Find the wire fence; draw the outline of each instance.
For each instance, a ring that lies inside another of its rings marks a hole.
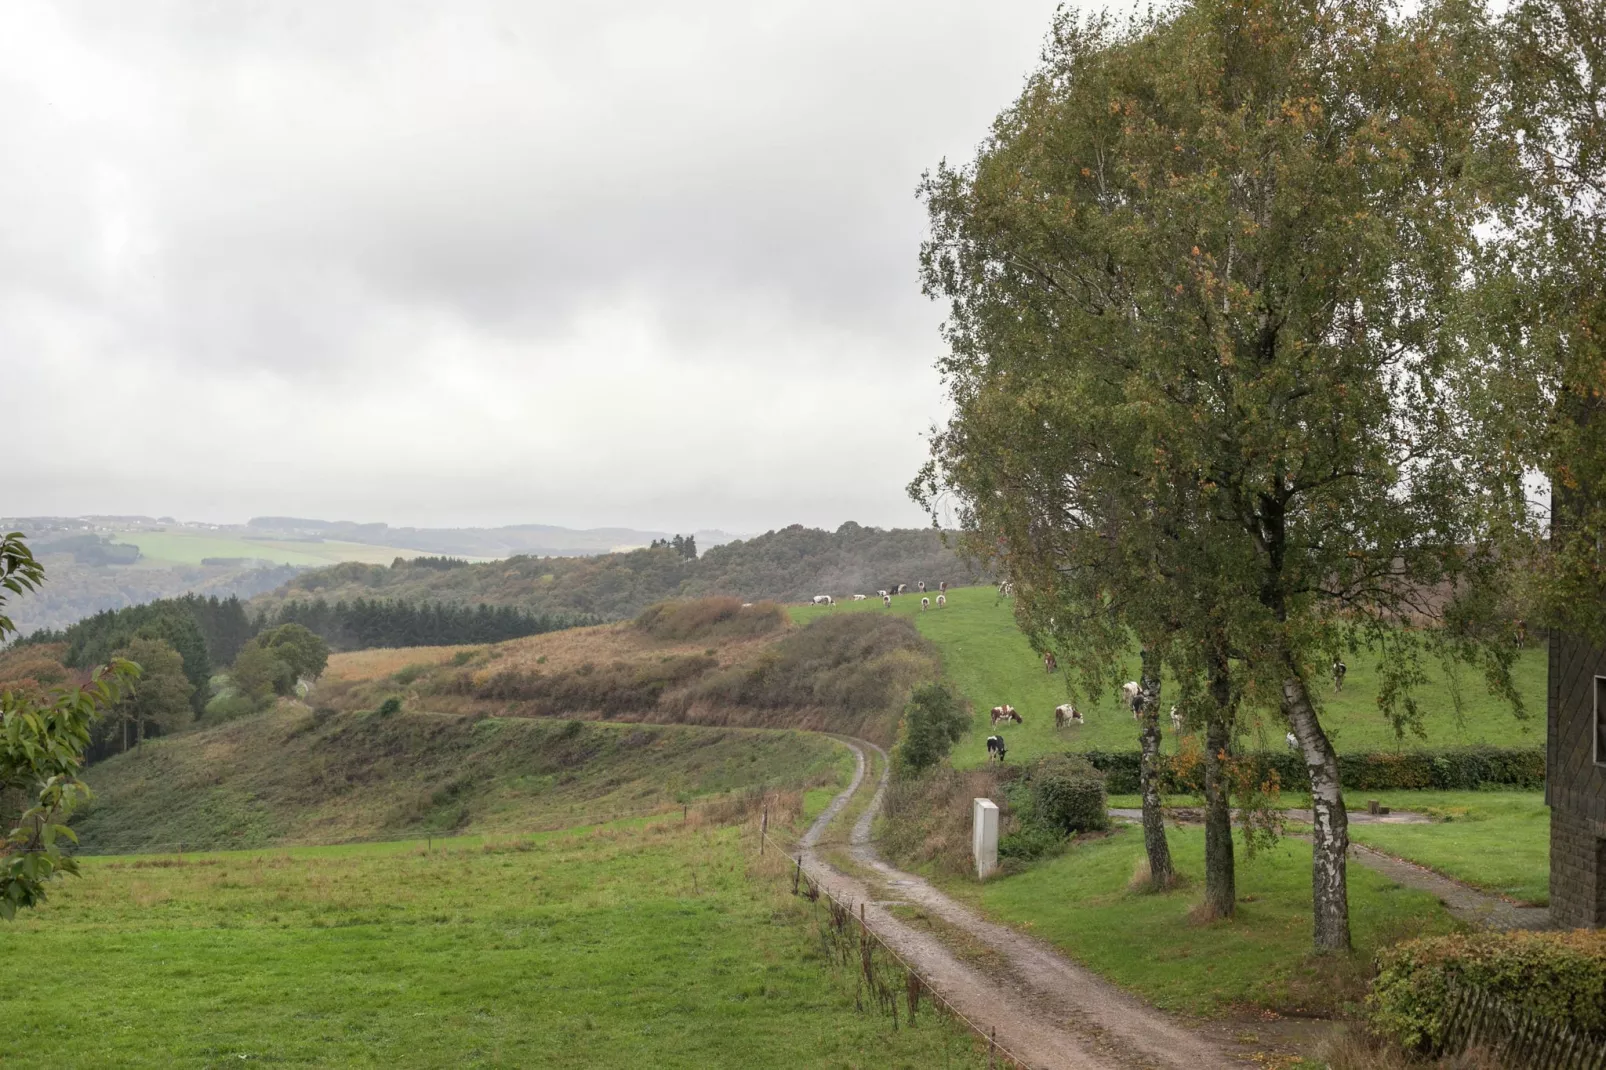
[[[890,1016],[895,1030],[900,1026],[900,1005],[906,1021],[913,1022],[923,999],[964,1024],[986,1047],[989,1068],[1030,1069],[1029,1064],[998,1040],[996,1028],[985,1027],[962,1012],[940,993],[923,973],[896,950],[867,922],[865,904],[840,899],[803,869],[801,855],[793,855],[767,835],[768,815],[766,810],[759,832],[760,853],[769,845],[793,860],[792,894],[809,900],[814,906],[814,922],[828,961],[856,970],[856,1001],[861,1011],[868,1005]]]

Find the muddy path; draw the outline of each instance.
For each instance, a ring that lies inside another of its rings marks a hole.
[[[863,740],[840,738],[856,753],[856,771],[848,788],[838,795],[804,835],[800,845],[803,870],[839,899],[863,905],[866,922],[884,941],[924,974],[927,981],[962,1014],[986,1028],[995,1029],[998,1042],[1029,1067],[1058,1070],[1206,1070],[1253,1065],[1250,1050],[1224,1042],[1150,1006],[1063,957],[1048,945],[985,919],[921,879],[883,862],[870,843],[870,831],[887,786],[886,762],[871,799],[848,836],[851,859],[876,877],[871,882],[836,870],[816,854],[827,829],[866,785],[867,751],[884,752]],[[900,904],[913,906],[983,944],[1000,968],[984,972],[960,958],[938,936],[902,921],[886,908]]]

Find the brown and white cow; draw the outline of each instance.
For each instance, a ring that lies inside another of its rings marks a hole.
[[[994,707],[991,711],[991,723],[995,726],[1002,722],[1021,724],[1023,720],[1013,707],[1006,704]]]
[[[1084,724],[1084,717],[1081,711],[1077,710],[1073,704],[1068,703],[1055,707],[1055,724],[1057,728],[1072,725]]]

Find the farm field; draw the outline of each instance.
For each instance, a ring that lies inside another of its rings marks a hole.
[[[1110,834],[1075,842],[1061,856],[1036,863],[1020,873],[977,883],[937,877],[946,892],[973,902],[986,913],[1056,945],[1069,956],[1163,1008],[1194,1015],[1216,1016],[1242,1005],[1264,1006],[1285,1014],[1330,1015],[1364,994],[1370,960],[1379,946],[1409,937],[1450,931],[1455,923],[1431,895],[1402,888],[1360,865],[1349,866],[1350,911],[1357,955],[1331,960],[1311,956],[1310,849],[1305,843],[1285,840],[1251,860],[1240,842],[1237,853],[1238,916],[1226,921],[1202,922],[1191,916],[1203,883],[1203,830],[1194,826],[1168,830],[1174,861],[1187,880],[1182,888],[1163,894],[1133,893],[1127,887],[1144,855],[1141,829],[1125,824]]]
[[[850,752],[825,737],[802,733],[406,713],[380,716],[371,712],[317,714],[287,702],[274,711],[145,743],[143,748],[91,766],[85,775],[97,798],[74,824],[86,851],[98,853],[190,848],[259,847],[481,832],[505,834],[578,824],[695,802],[709,796],[772,788],[805,789],[845,783],[853,765]]]
[[[253,1061],[281,1065],[583,1067],[970,1067],[983,1063],[966,1036],[930,1015],[894,1033],[881,1016],[856,1012],[852,986],[822,961],[804,902],[788,895],[782,874],[757,862],[750,829],[679,824],[672,820],[542,836],[352,847],[85,860],[82,878],[58,883],[45,906],[0,929],[0,1065],[200,1067]]]
[[[315,567],[349,561],[388,565],[398,556],[411,559],[422,555],[419,550],[340,541],[269,540],[183,531],[154,531],[137,530],[118,533],[114,541],[127,545],[137,545],[141,552],[140,566],[165,567],[173,565],[200,565],[205,558],[233,558],[260,559],[279,564]]]
[[[891,612],[913,618],[919,631],[940,649],[945,676],[974,704],[972,733],[955,746],[952,763],[960,769],[985,762],[984,738],[991,732],[986,711],[1001,702],[1016,706],[1025,723],[1004,730],[1011,761],[1063,750],[1136,750],[1134,722],[1115,695],[1076,696],[1088,723],[1061,731],[1053,728],[1053,707],[1068,700],[1066,671],[1049,676],[1014,623],[1010,605],[990,586],[951,589],[946,609],[921,612],[918,594],[895,597]],[[1516,669],[1528,716],[1520,721],[1469,672],[1459,681],[1464,710],[1458,720],[1443,675],[1434,673],[1435,684],[1418,693],[1425,715],[1426,740],[1410,736],[1400,740],[1376,707],[1376,671],[1364,654],[1352,656],[1343,693],[1323,692],[1324,719],[1339,751],[1387,750],[1486,743],[1508,746],[1543,747],[1546,662],[1542,649],[1525,651]],[[887,612],[877,600],[828,607],[789,606],[792,619],[802,624],[824,613]],[[1274,711],[1249,728],[1248,748],[1281,747],[1284,729]],[[1163,750],[1174,753],[1177,743],[1169,724],[1163,724]]]

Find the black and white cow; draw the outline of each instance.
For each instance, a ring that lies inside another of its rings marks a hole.
[[[1006,748],[1004,739],[1000,736],[995,735],[987,737],[986,743],[989,760],[996,755],[1001,764],[1006,756]]]
[[[1332,670],[1334,682],[1334,692],[1341,692],[1343,687],[1345,677],[1347,673],[1347,665],[1341,660],[1335,659],[1332,666]]]

